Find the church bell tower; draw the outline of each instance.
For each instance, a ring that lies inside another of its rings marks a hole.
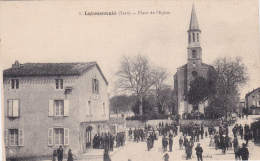
[[[200,45],[200,41],[201,37],[200,38],[201,33],[201,29],[200,31],[196,15],[195,8],[194,4],[193,3],[192,9],[190,23],[189,30],[187,31],[188,33],[188,48],[187,46],[188,54],[188,63],[197,64],[202,62],[202,50]]]

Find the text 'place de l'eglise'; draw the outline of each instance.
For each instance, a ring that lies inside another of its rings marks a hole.
[[[3,91],[4,133],[3,137],[5,148],[6,160],[62,160],[70,159],[87,160],[148,160],[195,159],[208,158],[216,160],[248,159],[252,158],[257,159],[257,155],[250,153],[254,148],[259,150],[260,132],[260,122],[256,121],[260,113],[260,86],[240,98],[236,85],[229,84],[226,89],[225,78],[221,81],[219,71],[214,65],[209,65],[202,62],[201,31],[196,15],[195,8],[193,4],[188,32],[187,63],[177,69],[172,81],[175,86],[165,85],[161,88],[154,87],[155,82],[144,87],[150,87],[140,93],[130,93],[111,97],[108,91],[109,84],[97,62],[53,63],[22,63],[16,60],[10,69],[3,70]],[[61,147],[64,151],[55,153]],[[242,153],[248,149],[249,154]],[[170,152],[166,152],[168,144]],[[201,143],[196,146],[194,142]],[[237,59],[238,64],[242,62]],[[214,89],[219,84],[219,88]]]

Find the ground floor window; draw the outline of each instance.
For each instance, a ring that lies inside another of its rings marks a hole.
[[[24,142],[24,134],[23,129],[5,129],[4,132],[4,142],[5,146],[23,146]]]
[[[55,140],[54,138],[55,145],[63,145],[64,141],[64,129],[54,129],[54,136]]]
[[[62,145],[66,146],[69,145],[69,129],[67,128],[49,128],[48,131],[48,146],[58,145]]]

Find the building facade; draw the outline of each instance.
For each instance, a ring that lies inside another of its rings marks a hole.
[[[260,114],[260,87],[256,89],[255,89],[252,91],[246,94],[245,98],[246,102],[246,107],[249,113],[249,114],[258,115]]]
[[[4,70],[3,75],[4,103],[4,139],[6,156],[15,158],[19,157],[52,155],[53,150],[57,149],[61,144],[66,152],[71,149],[76,153],[85,153],[87,149],[92,147],[92,140],[95,134],[105,132],[110,132],[115,133],[118,127],[117,122],[109,119],[109,104],[108,83],[96,62],[80,63],[32,63],[20,64],[17,60],[11,68]]]
[[[174,89],[175,95],[177,99],[177,110],[181,117],[186,113],[197,112],[204,114],[204,109],[207,105],[207,101],[203,104],[199,104],[198,106],[192,106],[192,105],[188,103],[188,98],[187,96],[189,88],[190,88],[189,85],[191,81],[200,76],[201,76],[208,80],[209,79],[213,78],[213,75],[215,71],[214,67],[210,65],[206,64],[202,62],[202,49],[200,44],[201,40],[201,31],[199,28],[194,5],[193,4],[191,15],[190,24],[188,32],[188,36],[187,59],[187,64],[184,65],[178,68],[176,73],[174,76]]]

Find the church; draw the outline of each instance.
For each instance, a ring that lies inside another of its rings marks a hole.
[[[202,62],[202,49],[200,44],[201,38],[201,31],[199,27],[196,15],[194,4],[193,3],[192,9],[189,28],[188,32],[188,36],[187,59],[187,63],[181,67],[177,68],[177,71],[174,76],[174,88],[177,104],[177,108],[176,106],[175,112],[180,115],[183,120],[183,115],[193,112],[199,112],[204,115],[204,110],[207,105],[207,100],[204,104],[200,104],[197,106],[192,106],[192,105],[188,103],[188,99],[187,95],[189,90],[189,86],[190,82],[194,80],[197,77],[201,76],[208,80],[209,79],[211,79],[211,76],[215,71],[214,67],[210,65],[206,64]]]

